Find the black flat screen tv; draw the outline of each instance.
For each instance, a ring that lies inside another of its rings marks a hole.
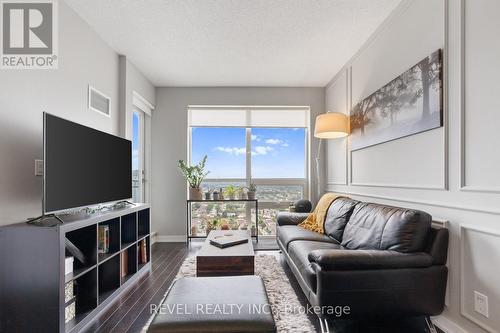
[[[43,213],[48,213],[115,201],[128,199],[132,197],[132,146],[131,141],[90,128],[46,113],[44,113],[44,182]]]

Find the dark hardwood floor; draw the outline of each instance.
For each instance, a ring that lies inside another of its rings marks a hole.
[[[152,247],[152,268],[151,272],[143,277],[133,286],[117,299],[117,301],[106,311],[99,316],[95,322],[88,326],[85,332],[100,332],[104,333],[113,332],[139,332],[145,324],[150,316],[149,311],[150,304],[158,304],[172,282],[183,260],[188,256],[190,249],[183,243],[155,243]]]
[[[152,247],[152,270],[142,278],[122,295],[85,330],[85,332],[99,332],[106,333],[115,332],[119,333],[128,332],[133,333],[140,332],[150,317],[150,304],[159,304],[175,277],[180,266],[186,257],[195,253],[202,244],[198,241],[194,241],[188,246],[184,243],[155,243]],[[340,321],[333,323],[330,332],[335,333],[388,333],[392,332],[419,333],[427,332],[423,329],[421,320],[416,319],[415,323],[411,321],[371,322],[362,323],[349,321]],[[263,253],[276,255],[291,283],[302,305],[307,305],[307,301],[286,262],[277,251],[261,251]],[[318,319],[311,314],[309,317],[315,326],[318,332],[320,332]]]

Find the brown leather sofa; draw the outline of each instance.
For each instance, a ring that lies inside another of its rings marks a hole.
[[[448,231],[444,229],[435,229],[431,227],[432,216],[421,211],[356,201],[348,198],[339,198],[333,202],[328,211],[324,226],[325,235],[306,230],[296,225],[307,217],[308,213],[279,213],[277,221],[277,242],[287,262],[311,305],[319,307],[318,317],[323,318],[355,318],[371,316],[430,316],[437,315],[443,312],[448,271],[446,265],[448,242]],[[328,307],[346,310],[341,313],[328,311]]]

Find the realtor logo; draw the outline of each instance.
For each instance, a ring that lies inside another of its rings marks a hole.
[[[1,28],[1,69],[53,69],[57,68],[58,57],[57,52],[57,2],[49,0],[37,0],[29,2],[9,0],[0,0],[2,21]]]

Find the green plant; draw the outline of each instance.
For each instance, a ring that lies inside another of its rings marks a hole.
[[[252,192],[256,192],[257,190],[257,188],[254,182],[251,181],[248,187],[247,186],[248,191]]]
[[[207,155],[205,155],[201,161],[197,165],[188,166],[184,160],[178,160],[178,166],[184,176],[189,184],[189,187],[199,189],[201,184],[203,180],[209,173],[209,171],[205,171],[205,167],[207,159]]]
[[[225,191],[225,195],[230,196],[232,196],[236,194],[237,190],[236,186],[230,185],[226,187],[224,193]]]

